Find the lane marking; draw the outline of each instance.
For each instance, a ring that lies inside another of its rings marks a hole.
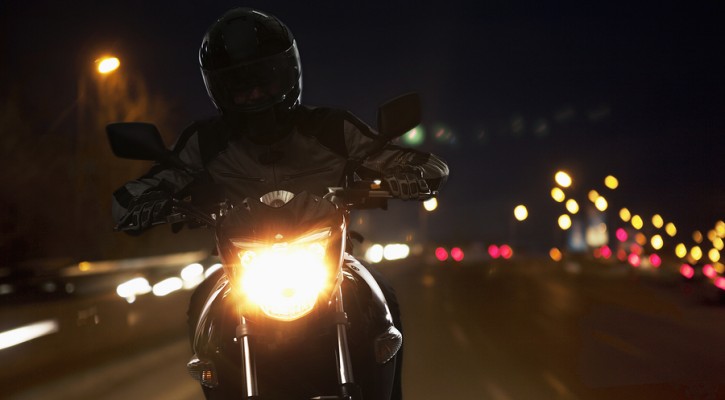
[[[499,386],[493,382],[488,380],[484,381],[485,388],[492,400],[511,400],[511,397],[507,395],[505,391]]]
[[[615,349],[627,354],[640,358],[645,358],[644,353],[640,350],[634,345],[621,338],[603,331],[597,330],[593,330],[592,334],[595,339]]]
[[[470,343],[462,327],[455,323],[450,323],[449,326],[452,334],[454,338],[461,346],[461,347],[466,348],[470,347]]]
[[[53,319],[49,319],[18,327],[1,333],[0,334],[0,350],[15,346],[41,337],[55,333],[59,331],[59,324],[57,320]]]
[[[558,394],[562,398],[572,398],[572,395],[568,388],[552,373],[548,371],[543,371],[542,375],[545,380]]]

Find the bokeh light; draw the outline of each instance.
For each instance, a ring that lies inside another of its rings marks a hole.
[[[634,268],[639,267],[641,263],[641,259],[639,255],[632,253],[628,255],[628,261]]]
[[[412,147],[419,146],[424,143],[425,137],[425,133],[423,127],[419,125],[406,133],[401,137],[401,141],[406,145]]]
[[[625,229],[621,228],[620,228],[618,229],[617,229],[615,234],[617,238],[620,242],[624,242],[627,241],[628,237],[628,235]]]
[[[704,275],[709,278],[714,278],[717,274],[717,273],[711,264],[705,264],[702,269]]]
[[[634,228],[638,230],[642,228],[644,224],[642,218],[638,215],[634,215],[631,219],[631,223]]]
[[[510,259],[513,255],[513,251],[511,247],[505,244],[500,247],[500,255],[505,259]]]
[[[715,225],[715,229],[719,237],[724,238],[725,238],[725,222],[721,220],[718,220]]]
[[[570,216],[566,214],[562,214],[558,219],[558,223],[559,227],[563,230],[567,230],[571,227],[572,223]]]
[[[703,254],[702,249],[698,246],[693,246],[690,250],[690,255],[694,260],[698,261],[702,258]]]
[[[435,251],[435,256],[438,260],[442,262],[447,260],[449,256],[447,251],[446,249],[442,247],[438,247]]]
[[[555,180],[557,184],[564,188],[567,188],[571,186],[572,182],[571,176],[567,173],[563,171],[558,171],[555,175]]]
[[[631,215],[630,211],[626,208],[622,208],[619,213],[620,219],[625,222],[626,222],[630,221],[631,217]]]
[[[717,262],[719,261],[721,256],[719,250],[714,248],[713,248],[708,251],[708,258],[713,262]]]
[[[673,237],[676,235],[677,231],[675,224],[671,222],[670,222],[666,224],[665,229],[666,233],[671,237]]]
[[[557,187],[556,187],[551,190],[551,197],[557,202],[563,202],[566,198],[565,194],[561,188]]]
[[[523,205],[517,205],[514,209],[514,214],[515,218],[519,221],[524,221],[528,216],[528,212],[527,208]]]
[[[595,200],[595,206],[598,210],[603,212],[604,211],[608,208],[608,204],[607,200],[604,197],[600,196]]]
[[[692,236],[693,240],[697,243],[699,244],[702,243],[703,239],[703,236],[701,232],[699,231],[695,231]]]
[[[658,250],[662,248],[664,244],[663,238],[658,234],[652,236],[650,240],[651,245],[654,249]]]
[[[675,249],[675,253],[678,258],[684,258],[687,256],[688,252],[686,247],[684,243],[680,243],[676,245]]]
[[[635,239],[636,243],[642,246],[646,245],[647,241],[647,239],[645,235],[642,233],[640,232],[635,235]]]
[[[595,203],[597,199],[598,197],[599,199],[599,193],[595,190],[590,190],[588,193],[588,199],[593,203]]]
[[[458,247],[454,247],[453,249],[452,247],[450,254],[452,259],[458,262],[462,261],[464,258],[464,253],[462,249]]]
[[[617,188],[619,184],[618,180],[615,176],[610,175],[605,178],[604,182],[606,187],[613,190]]]
[[[660,256],[656,254],[651,254],[649,257],[649,259],[650,263],[653,267],[658,268],[661,266],[662,260]]]
[[[579,206],[575,199],[570,199],[566,201],[566,209],[572,214],[576,214],[579,210]]]
[[[680,271],[681,275],[682,275],[688,279],[694,278],[693,277],[695,273],[694,268],[688,264],[682,264],[680,268]]]
[[[549,252],[549,255],[552,260],[557,262],[561,261],[563,256],[561,252],[558,248],[551,248]]]
[[[713,243],[713,247],[721,251],[722,251],[724,246],[723,239],[718,237],[719,238],[715,238],[712,243]]]
[[[491,257],[495,259],[500,257],[501,254],[500,251],[499,247],[494,244],[493,244],[488,247],[488,252]]]
[[[651,221],[653,226],[658,229],[662,228],[664,224],[664,220],[663,219],[659,214],[655,214],[652,218],[652,220]]]

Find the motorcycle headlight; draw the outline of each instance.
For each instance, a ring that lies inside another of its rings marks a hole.
[[[331,274],[325,262],[326,247],[330,234],[330,229],[325,229],[304,236],[292,242],[276,243],[272,244],[233,242],[236,247],[240,248],[239,254],[241,269],[237,285],[246,298],[256,304],[265,315],[278,320],[289,321],[297,319],[309,313],[314,307],[320,294],[325,290],[329,283]]]

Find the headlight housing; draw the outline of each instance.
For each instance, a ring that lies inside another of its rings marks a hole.
[[[240,271],[235,286],[246,299],[258,307],[265,315],[276,320],[289,321],[298,319],[312,311],[320,295],[331,285],[335,278],[326,262],[326,251],[331,229],[325,228],[302,236],[291,242],[267,243],[231,240],[238,251]]]

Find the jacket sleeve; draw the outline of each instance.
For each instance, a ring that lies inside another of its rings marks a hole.
[[[344,119],[344,134],[349,160],[358,166],[355,170],[358,175],[366,179],[377,179],[382,177],[385,171],[398,167],[419,167],[423,173],[423,177],[432,191],[439,191],[449,176],[449,169],[445,161],[432,154],[391,144],[387,141],[379,137],[377,133],[351,113],[347,113]]]
[[[118,223],[125,218],[134,200],[144,193],[157,190],[166,191],[173,194],[177,194],[194,182],[194,178],[181,170],[156,164],[146,174],[134,180],[128,182],[114,192],[112,197],[112,213],[114,222]],[[172,148],[179,158],[186,164],[195,169],[202,169],[203,164],[199,148],[199,134],[194,124],[184,131]]]

